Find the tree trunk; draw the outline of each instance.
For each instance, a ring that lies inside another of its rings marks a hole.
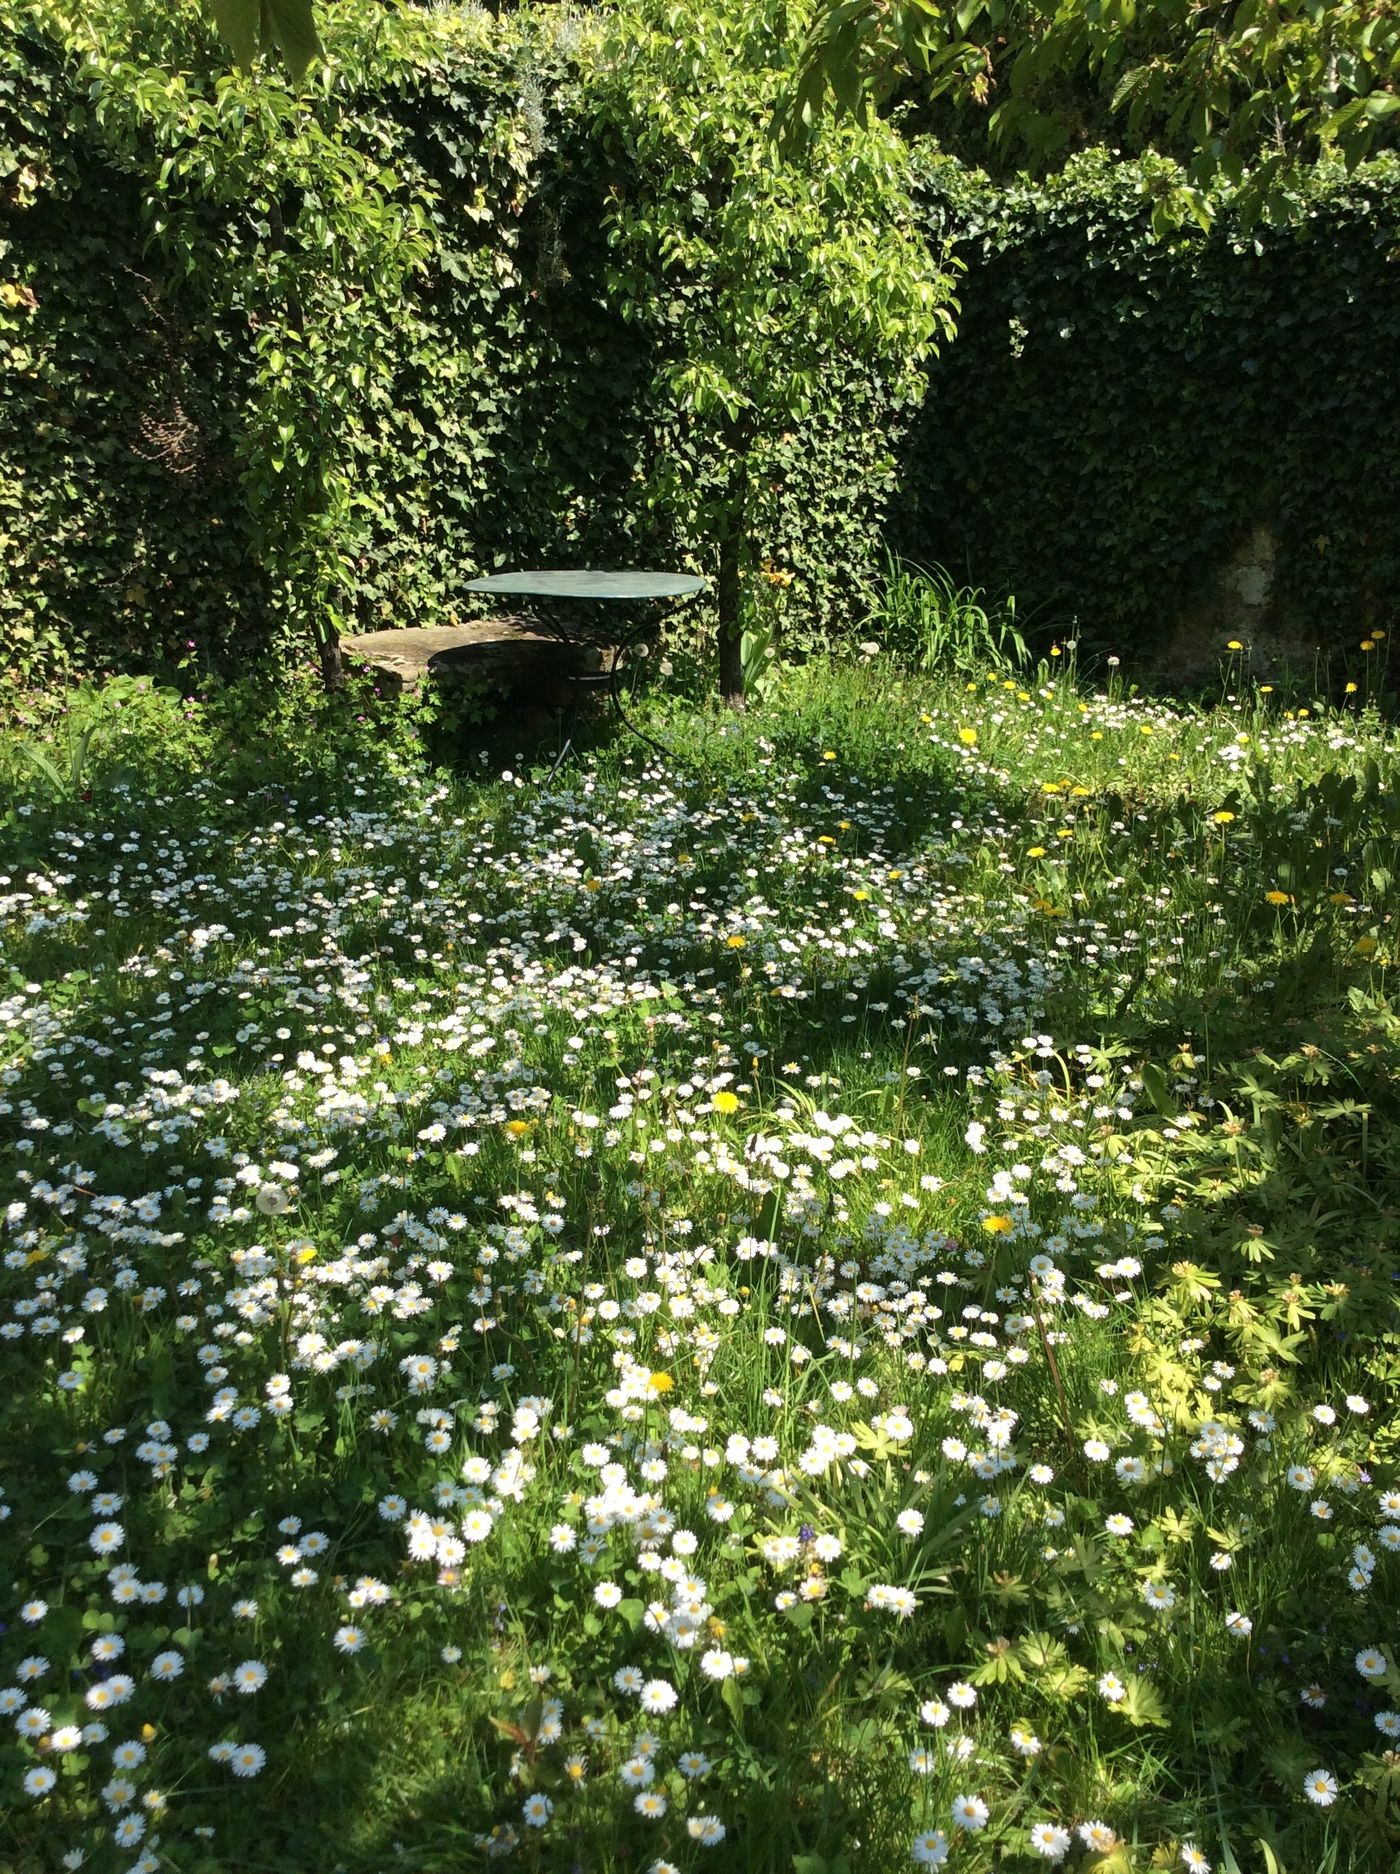
[[[718,622],[718,671],[721,702],[738,711],[745,707],[745,688],[742,649],[742,583],[740,575],[748,505],[748,454],[755,433],[751,417],[747,417],[732,426],[725,440],[731,452],[729,497],[720,540],[716,595]]]
[[[741,529],[731,523],[720,542],[719,564],[716,595],[718,618],[718,670],[720,697],[726,706],[741,711],[745,706],[745,693],[741,635],[741,610],[742,592],[740,574]]]
[[[344,687],[345,679],[338,632],[333,624],[328,622],[317,627],[315,634],[317,651],[320,663],[323,686],[327,692],[338,691]]]

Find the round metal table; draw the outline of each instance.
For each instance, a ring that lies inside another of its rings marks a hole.
[[[581,692],[588,687],[605,687],[615,716],[632,733],[667,755],[671,753],[631,722],[622,707],[617,680],[623,658],[653,628],[645,620],[620,636],[615,622],[610,622],[611,607],[695,596],[709,583],[702,577],[678,573],[596,569],[558,569],[500,573],[464,582],[462,590],[482,594],[549,601],[551,605],[581,605],[589,610],[566,614],[531,611],[531,622],[558,640],[563,647],[575,649],[584,643],[611,650],[610,666],[595,675],[572,671],[573,703],[568,728],[551,774],[556,773],[572,746]],[[600,612],[589,615],[595,605]]]

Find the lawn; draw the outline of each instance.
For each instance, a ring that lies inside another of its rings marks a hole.
[[[0,743],[0,1134],[5,1150],[0,1318],[0,1868],[226,1874],[445,1874],[490,1863],[585,1874],[1082,1867],[1308,1874],[1390,1869],[1400,1849],[1400,1449],[1392,1403],[1400,1368],[1400,1015],[1394,1003],[1397,742],[1371,708],[1283,705],[1233,667],[1219,703],[1184,706],[1081,683],[1067,663],[922,680],[880,658],[790,671],[747,717],[657,702],[645,720],[672,752],[606,741],[550,778],[505,748],[440,767],[390,715],[285,697],[187,704],[131,684],[61,720]]]

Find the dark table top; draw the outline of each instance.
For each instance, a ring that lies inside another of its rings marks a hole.
[[[616,600],[640,600],[693,595],[705,588],[707,581],[699,576],[659,572],[576,569],[502,573],[464,582],[462,589],[471,592],[564,599]]]

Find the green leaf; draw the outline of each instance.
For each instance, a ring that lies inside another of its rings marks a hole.
[[[1134,1726],[1167,1727],[1168,1721],[1166,1706],[1155,1686],[1145,1678],[1139,1677],[1128,1681],[1125,1696],[1117,1708]]]
[[[246,70],[251,68],[262,43],[262,13],[261,0],[209,0],[209,8],[220,36],[231,51],[236,63]]]
[[[242,68],[250,69],[259,53],[277,49],[293,79],[299,82],[313,58],[324,54],[316,29],[312,0],[208,0],[219,33]]]

